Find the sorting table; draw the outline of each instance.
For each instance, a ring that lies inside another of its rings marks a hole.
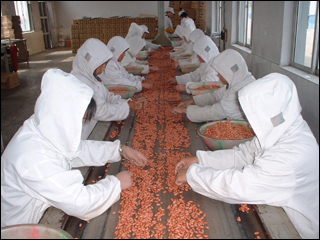
[[[191,123],[185,116],[172,118],[171,109],[182,100],[191,99],[190,95],[177,93],[174,86],[165,85],[169,73],[174,75],[183,73],[172,69],[169,58],[153,63],[160,67],[160,72],[147,75],[149,79],[153,75],[154,86],[152,90],[145,90],[137,95],[148,99],[148,103],[141,112],[134,113],[130,112],[129,117],[121,122],[112,122],[108,125],[98,122],[97,126],[100,139],[103,134],[103,140],[110,141],[118,139],[123,143],[138,149],[148,156],[149,164],[143,168],[132,167],[134,182],[131,188],[122,192],[119,200],[106,211],[99,216],[87,222],[71,216],[65,216],[59,219],[62,228],[76,238],[96,238],[105,239],[124,238],[120,233],[125,234],[125,238],[184,238],[184,232],[179,232],[179,228],[183,228],[196,218],[186,221],[182,217],[188,213],[180,212],[181,219],[172,215],[171,209],[175,208],[173,203],[179,199],[186,203],[190,203],[199,210],[199,215],[205,223],[199,228],[205,230],[201,233],[195,233],[187,236],[195,238],[257,238],[269,238],[269,234],[261,220],[254,205],[247,205],[251,209],[247,212],[241,212],[239,204],[230,204],[208,198],[190,190],[177,190],[170,180],[174,179],[173,169],[175,163],[179,161],[181,157],[188,154],[195,155],[196,151],[206,149],[204,142],[197,134],[196,130],[203,123]],[[105,166],[99,167],[91,167],[88,172],[84,172],[85,178],[85,184],[91,184],[107,175],[114,175],[120,171],[128,169],[125,160]],[[172,140],[169,132],[176,131],[182,128],[186,129],[186,135],[182,132]],[[40,223],[52,224],[51,218],[45,215]],[[130,192],[135,195],[135,200],[125,197]],[[140,172],[147,173],[137,178],[135,174]],[[128,217],[125,213],[129,211],[133,214]],[[143,136],[137,141],[136,136]],[[115,138],[114,131],[119,132]],[[159,215],[161,208],[163,215]],[[124,220],[129,217],[129,222]],[[240,217],[241,221],[236,220]]]

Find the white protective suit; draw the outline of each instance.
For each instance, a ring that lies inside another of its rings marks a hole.
[[[193,43],[189,38],[191,34],[195,29],[190,25],[188,25],[188,26],[182,29],[181,32],[182,36],[186,38],[187,41],[185,45],[178,51],[171,53],[170,52],[170,57],[176,57],[185,54],[193,54]]]
[[[144,32],[142,28],[137,24],[133,22],[130,25],[128,32],[125,38],[125,40],[129,41],[128,40],[128,39],[134,36],[139,36],[141,38]]]
[[[148,51],[150,51],[150,49],[154,50],[158,50],[158,48],[162,45],[158,44],[160,45],[156,44],[154,44],[144,39],[143,40],[145,41],[146,45],[147,46],[149,47]],[[141,25],[139,26],[143,29],[143,33],[145,33],[149,34],[148,27],[145,25]]]
[[[126,53],[125,56],[121,62],[121,64],[123,67],[128,66],[139,66],[143,67],[142,75],[143,74],[148,74],[149,72],[149,65],[139,64],[138,65],[137,61],[135,57],[145,45],[145,40],[138,36],[134,36],[127,39],[126,39],[130,46],[130,47]]]
[[[200,64],[200,67],[193,72],[188,73],[180,76],[176,76],[177,84],[185,84],[187,88],[190,84],[197,82],[211,82],[220,81],[218,73],[211,65],[213,59],[219,55],[219,51],[217,47],[210,37],[206,36],[202,36],[197,39],[193,47],[195,53],[199,55],[205,62]],[[189,93],[191,92],[187,89],[187,92]]]
[[[94,98],[96,102],[97,106],[97,110],[94,119],[98,121],[116,121],[126,119],[128,115],[130,110],[128,105],[127,100],[123,99],[119,95],[115,95],[107,90],[100,78],[96,78],[93,74],[96,68],[97,68],[107,61],[112,58],[113,55],[106,45],[98,39],[90,38],[79,48],[75,57],[73,61],[71,73],[94,90]],[[88,125],[84,125],[84,129],[85,127]]]
[[[62,210],[67,214],[85,220],[89,220],[100,215],[119,199],[121,191],[120,181],[114,176],[108,176],[94,184],[84,185],[81,172],[71,168],[83,166],[102,166],[107,163],[116,162],[121,160],[119,152],[120,142],[117,140],[113,142],[81,140],[82,119],[93,95],[93,90],[74,76],[57,69],[50,69],[44,74],[41,85],[41,93],[36,102],[34,114],[28,119],[24,123],[16,133],[7,146],[1,158],[1,227],[19,224],[37,224],[48,207],[53,206]]]
[[[193,42],[194,44],[196,40],[200,37],[205,36],[204,32],[200,29],[196,29],[190,33],[189,40]]]
[[[181,21],[181,23],[180,21],[181,26],[185,28],[186,26],[191,25],[195,30],[196,28],[196,27],[193,19],[192,19],[188,17],[184,17]]]
[[[116,84],[120,84],[133,86],[137,88],[137,92],[140,92],[142,89],[141,81],[145,78],[140,76],[135,76],[132,74],[127,72],[124,68],[118,61],[118,59],[122,53],[126,51],[130,46],[125,39],[119,36],[115,36],[109,40],[107,46],[113,54],[113,58],[109,61],[104,72],[99,76],[105,85]]]
[[[228,83],[229,84],[211,93],[204,94],[193,97],[196,105],[189,105],[187,108],[187,116],[190,121],[195,122],[213,121],[225,119],[230,119],[245,120],[246,118],[240,105],[238,99],[238,90],[256,80],[248,70],[246,63],[242,56],[236,51],[232,49],[227,49],[214,58],[211,65],[217,72],[221,74]]]
[[[183,36],[181,32],[182,32],[183,28],[181,25],[178,25],[175,30],[174,34],[180,37],[181,39],[180,41],[176,43],[174,47],[181,47],[186,45],[186,43],[183,39]]]
[[[211,198],[233,204],[266,204],[283,208],[302,238],[319,239],[319,146],[308,125],[301,115],[301,108],[295,84],[286,76],[278,73],[272,73],[246,86],[239,91],[239,101],[256,135],[253,140],[232,149],[215,151],[197,151],[196,154],[199,160],[199,164],[192,164],[187,171],[187,181],[194,191]]]

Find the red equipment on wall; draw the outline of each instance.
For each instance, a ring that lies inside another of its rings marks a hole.
[[[12,68],[13,71],[16,72],[18,71],[18,51],[16,46],[11,46],[10,49],[10,53]]]

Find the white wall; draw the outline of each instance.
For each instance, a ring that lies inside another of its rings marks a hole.
[[[60,31],[67,35],[70,35],[70,27],[73,23],[73,19],[82,19],[84,16],[92,18],[97,17],[107,18],[115,16],[124,16],[139,17],[139,14],[149,14],[158,16],[158,1],[55,1],[55,9],[56,13],[57,25]],[[164,1],[164,8],[166,9],[169,5],[169,1]]]

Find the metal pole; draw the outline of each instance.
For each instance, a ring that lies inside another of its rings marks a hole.
[[[166,36],[164,26],[164,1],[158,1],[158,33],[154,40],[152,42],[156,44],[159,44],[163,46],[172,46],[172,44],[168,37]]]

